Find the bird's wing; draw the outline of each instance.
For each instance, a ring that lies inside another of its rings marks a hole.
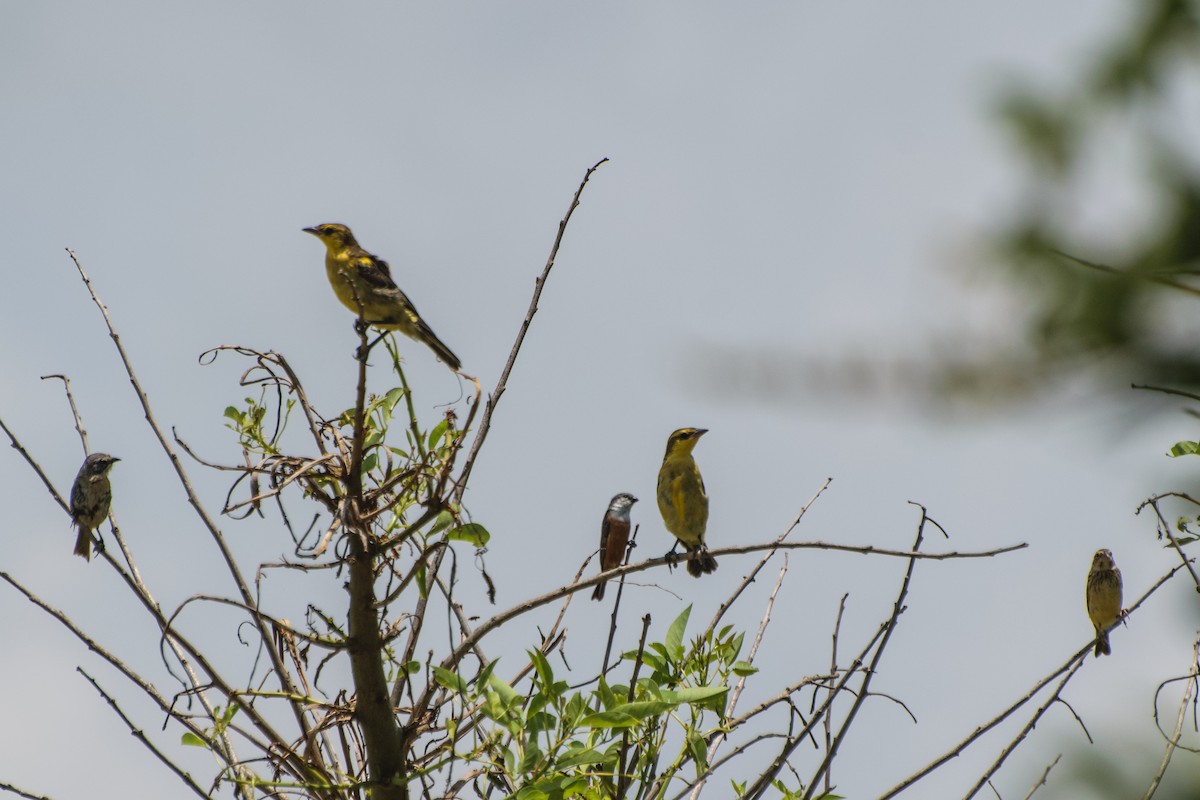
[[[599,554],[602,568],[604,570],[604,563],[607,552],[608,543],[610,536],[610,520],[607,512],[602,521],[602,525]]]
[[[365,252],[353,259],[353,265],[358,275],[369,288],[399,290],[392,277],[387,262],[369,253]]]

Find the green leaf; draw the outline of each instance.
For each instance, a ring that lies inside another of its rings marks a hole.
[[[384,396],[382,403],[383,408],[390,413],[401,399],[403,399],[404,391],[402,387],[397,387],[388,391]]]
[[[540,651],[534,650],[530,650],[528,653],[539,678],[539,682],[543,687],[548,688],[552,687],[554,682],[553,671],[548,661]]]
[[[683,650],[682,643],[688,620],[693,606],[689,604],[683,611],[672,623],[667,633],[665,640],[668,655],[676,661],[681,661],[683,657]]]
[[[1200,455],[1200,442],[1181,441],[1172,446],[1168,452],[1169,457],[1178,457],[1186,455]]]
[[[558,758],[556,764],[557,769],[563,770],[579,766],[602,763],[607,760],[607,756],[602,752],[597,751],[593,748],[585,748],[581,747],[573,752],[568,753]]]
[[[435,665],[433,669],[435,681],[444,687],[465,695],[467,692],[467,685],[458,674]]]
[[[183,732],[181,739],[181,745],[200,747],[207,749],[208,745],[202,738],[191,732]]]
[[[686,747],[697,767],[698,771],[703,772],[708,766],[706,749],[704,737],[693,733],[687,737]]]
[[[428,434],[428,450],[435,450],[438,444],[449,428],[448,420],[444,419],[434,427]]]
[[[619,702],[607,683],[603,676],[600,676],[598,686],[596,691],[600,698],[602,706],[606,709],[610,709],[616,706]]]
[[[713,686],[709,687],[687,687],[672,691],[667,689],[662,692],[664,701],[680,704],[700,704],[713,698],[727,693],[729,687],[723,686]]]
[[[531,742],[527,747],[525,754],[520,763],[518,771],[522,774],[526,774],[533,771],[539,764],[542,761],[543,755],[539,748]]]
[[[448,511],[441,511],[435,518],[429,532],[432,535],[444,530],[454,523],[454,516]]]
[[[623,714],[638,719],[645,719],[657,716],[677,708],[680,703],[668,701],[648,700],[622,704],[613,709],[613,713]]]
[[[631,715],[615,711],[605,711],[590,715],[581,720],[580,725],[584,727],[597,728],[629,728],[639,723],[639,719]]]
[[[748,676],[756,673],[760,670],[743,660],[739,660],[732,665],[731,670],[733,673],[739,676]]]
[[[224,416],[230,419],[236,423],[241,423],[243,416],[242,412],[233,406],[228,406],[224,412]]]
[[[509,684],[493,674],[487,675],[487,683],[488,687],[495,691],[506,705],[511,703],[521,697]],[[498,663],[493,660],[492,664]]]
[[[451,541],[462,541],[470,543],[478,548],[485,547],[491,536],[486,529],[481,525],[477,523],[468,523],[451,531],[447,534],[447,538]]]
[[[479,674],[475,679],[476,685],[485,685],[489,683],[493,672],[499,660],[493,660],[483,667]]]

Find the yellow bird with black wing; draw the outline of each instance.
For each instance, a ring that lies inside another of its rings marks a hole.
[[[363,321],[384,331],[397,331],[414,340],[425,344],[455,372],[461,368],[461,361],[434,333],[393,279],[387,263],[361,247],[348,227],[338,223],[327,223],[302,229],[321,240],[327,248],[325,264],[328,278],[338,300],[357,315],[361,304]]]

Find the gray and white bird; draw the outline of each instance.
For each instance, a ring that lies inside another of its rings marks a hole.
[[[78,530],[74,553],[90,561],[93,540],[92,531],[97,529],[109,514],[111,499],[111,486],[108,475],[109,470],[120,459],[104,453],[93,453],[86,458],[75,479],[70,495],[70,515]]]
[[[631,529],[630,515],[633,504],[637,502],[637,498],[627,493],[619,493],[612,498],[602,521],[600,548],[600,564],[602,572],[616,568],[623,563]],[[592,600],[602,600],[604,595],[606,581],[597,584],[592,596]]]

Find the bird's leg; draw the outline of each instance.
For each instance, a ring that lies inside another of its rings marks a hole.
[[[94,532],[93,545],[94,554],[98,555],[105,552],[105,544],[98,527]]]
[[[673,570],[678,560],[676,550],[680,543],[677,539],[672,547],[663,557],[666,560],[669,570]]]
[[[382,331],[374,340],[364,345],[360,345],[355,352],[355,359],[361,361],[365,361],[372,349],[387,335],[387,331]],[[355,320],[355,329],[357,334],[361,336],[365,333],[369,323],[366,323],[361,317]]]

